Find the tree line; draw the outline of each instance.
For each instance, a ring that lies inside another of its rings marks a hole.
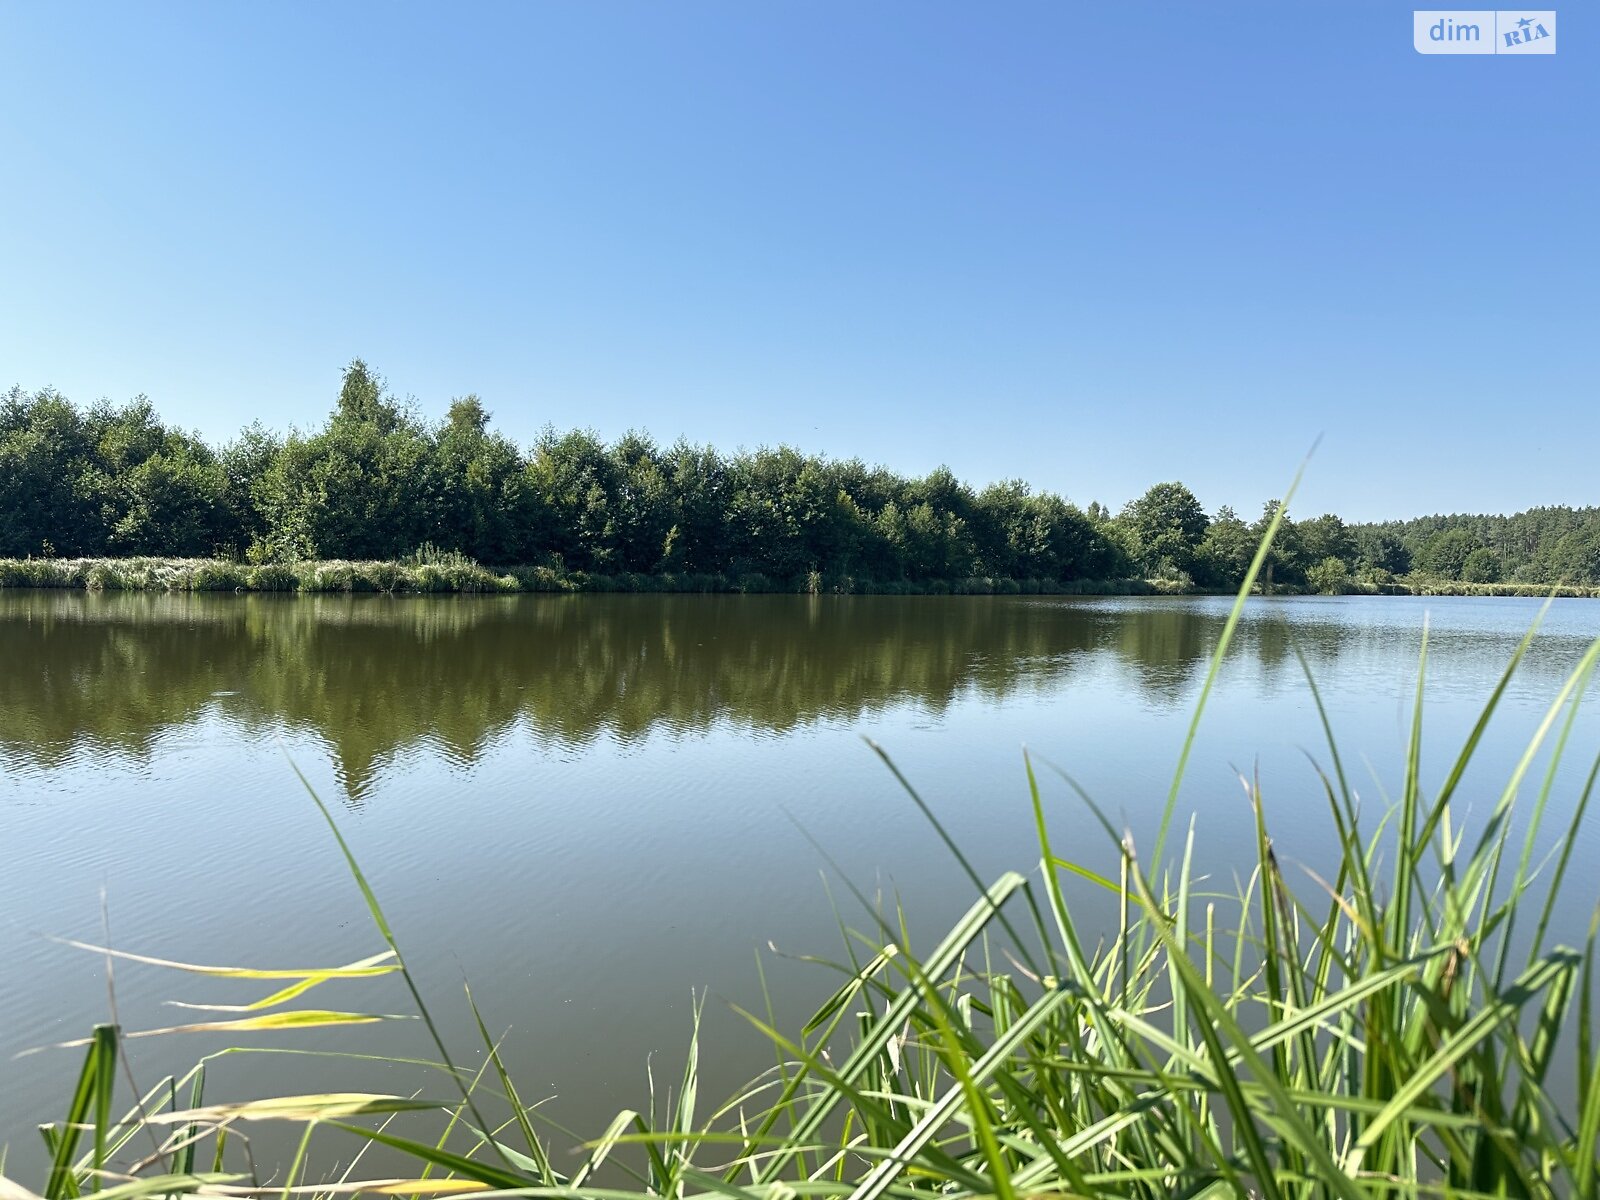
[[[381,379],[359,359],[346,368],[336,406],[321,428],[280,434],[256,422],[220,448],[163,422],[147,399],[81,408],[53,390],[11,390],[0,403],[0,557],[208,556],[259,563],[331,559],[403,559],[426,547],[458,552],[488,565],[543,564],[595,574],[676,574],[926,581],[980,577],[1061,581],[1161,578],[1209,589],[1237,587],[1278,504],[1247,520],[1226,507],[1210,515],[1182,483],[1160,483],[1115,513],[1097,502],[1082,508],[1016,479],[973,489],[942,467],[921,478],[778,446],[729,455],[681,440],[667,447],[635,432],[607,444],[590,432],[546,430],[526,451],[490,427],[489,413],[475,396],[454,400],[442,421],[430,422],[388,394]],[[1600,583],[1600,509],[1545,508],[1509,516],[1444,516],[1352,526],[1332,514],[1282,524],[1267,566],[1273,586],[1324,591],[1376,586],[1412,574],[1463,582]]]

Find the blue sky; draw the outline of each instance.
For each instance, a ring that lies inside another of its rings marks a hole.
[[[278,427],[319,423],[350,357],[362,355],[432,416],[467,391],[482,395],[500,428],[526,442],[546,423],[742,446],[784,442],[919,473],[942,462],[976,482],[1017,475],[1076,499],[1119,505],[1156,480],[1183,478],[1207,504],[1251,510],[1282,489],[1316,435],[1324,435],[1296,508],[1362,517],[1600,502],[1594,466],[1600,431],[1600,29],[1592,4],[1562,9],[1555,57],[1417,56],[1409,9],[1394,4],[760,3],[594,3],[246,5],[8,3],[0,8],[7,67],[0,117],[0,385],[57,386],[77,400],[148,394],[168,418],[219,440],[256,417]]]

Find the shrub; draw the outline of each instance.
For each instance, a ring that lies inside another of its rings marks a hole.
[[[1495,583],[1500,580],[1502,571],[1499,555],[1493,550],[1487,547],[1478,547],[1466,556],[1461,569],[1461,580],[1472,583]]]
[[[299,590],[301,582],[298,574],[292,566],[279,563],[263,563],[248,568],[246,575],[247,586],[252,590],[263,592],[291,592]]]
[[[737,576],[735,584],[735,590],[741,593],[752,594],[769,593],[778,590],[773,580],[765,574],[758,572],[746,572]]]
[[[355,581],[355,572],[348,562],[331,562],[314,565],[308,577],[302,576],[302,590],[315,593],[352,592]]]
[[[391,593],[402,589],[407,579],[407,570],[399,564],[388,562],[371,562],[363,565],[363,580],[367,586],[364,590]]]
[[[405,565],[414,567],[426,565],[447,570],[477,565],[475,560],[459,550],[443,549],[428,541],[408,555],[402,560]]]
[[[1185,595],[1190,593],[1194,590],[1192,580],[1188,581],[1172,578],[1152,578],[1145,581],[1153,593],[1159,595]]]
[[[1341,560],[1330,555],[1308,569],[1306,575],[1308,588],[1315,593],[1327,595],[1343,594],[1349,588],[1350,580],[1346,564]]]
[[[443,574],[449,590],[464,593],[485,593],[506,590],[502,585],[501,578],[475,563],[469,562],[444,568]],[[515,589],[515,581],[510,579],[511,588]]]
[[[87,570],[83,563],[53,559],[0,559],[0,587],[31,588],[85,587]]]
[[[510,576],[521,590],[531,592],[562,592],[574,590],[574,586],[568,577],[558,569],[548,565],[514,568]]]
[[[442,569],[431,564],[426,564],[416,567],[409,572],[409,589],[419,593],[433,593],[449,591],[449,581]]]
[[[250,587],[250,571],[228,562],[212,561],[200,564],[189,574],[187,582],[189,590],[202,591],[233,591],[244,590]]]
[[[119,591],[128,589],[128,576],[123,568],[110,562],[97,561],[88,569],[85,579],[85,586],[90,590]]]

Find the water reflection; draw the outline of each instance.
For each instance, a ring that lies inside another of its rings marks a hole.
[[[639,596],[448,598],[213,596],[10,592],[0,602],[0,753],[8,766],[37,771],[57,767],[84,753],[143,760],[162,736],[214,712],[248,736],[308,730],[329,744],[349,797],[363,797],[382,764],[409,747],[427,747],[468,765],[519,723],[546,744],[577,749],[603,738],[625,745],[651,732],[696,733],[721,722],[751,732],[780,733],[823,719],[850,721],[910,701],[937,715],[965,694],[1001,699],[1022,689],[1058,690],[1089,665],[1111,669],[1148,704],[1164,708],[1184,703],[1206,667],[1226,617],[1227,604],[1213,601],[1065,601],[1058,598],[887,598]],[[1418,611],[1302,604],[1257,605],[1240,629],[1238,658],[1270,685],[1299,673],[1295,647],[1321,672],[1343,656],[1391,664],[1408,650]],[[1526,615],[1461,632],[1453,650],[1505,659]],[[1557,644],[1543,659],[1565,662]],[[1402,647],[1395,618],[1408,630]]]
[[[760,1005],[750,952],[767,944],[825,954],[837,934],[801,824],[857,884],[899,898],[925,931],[938,931],[971,900],[947,853],[857,735],[882,741],[985,878],[1038,861],[1018,744],[1036,752],[1047,811],[1076,858],[1114,872],[1115,849],[1046,763],[1060,763],[1116,820],[1153,837],[1194,700],[1230,608],[1218,599],[667,597],[311,598],[0,592],[0,834],[10,858],[0,886],[0,1058],[79,1035],[106,1014],[95,967],[30,931],[99,940],[107,895],[119,944],[162,957],[275,965],[356,960],[374,950],[360,901],[326,832],[270,740],[280,734],[321,795],[362,807],[344,822],[420,977],[438,986],[452,1045],[476,1045],[478,1033],[453,998],[464,974],[489,1012],[517,1024],[507,1047],[514,1075],[562,1098],[559,1121],[588,1131],[637,1102],[648,1055],[682,1049],[692,988]],[[1225,891],[1252,869],[1256,830],[1234,772],[1262,768],[1281,862],[1326,873],[1331,831],[1324,794],[1301,750],[1322,747],[1296,651],[1316,672],[1355,787],[1375,807],[1399,775],[1424,612],[1434,620],[1423,778],[1431,787],[1444,777],[1538,603],[1305,598],[1252,602],[1209,708],[1180,802],[1197,820],[1204,868]],[[1570,666],[1600,628],[1600,603],[1556,604],[1459,791],[1464,822],[1483,819]],[[77,1059],[39,1055],[18,1063],[0,1093],[0,1130],[26,1128],[41,1098],[69,1096]],[[133,1029],[171,1024],[169,976],[133,971],[118,976],[120,1017]],[[1572,737],[1572,774],[1552,791],[1551,819],[1562,826],[1600,739],[1592,704]],[[340,1066],[312,1079],[250,1059],[248,1094],[340,1089],[353,1083]],[[730,1035],[706,1061],[729,1090],[769,1062],[764,1044]],[[148,1079],[189,1066],[192,1044],[155,1038],[137,1044]],[[779,1023],[796,1028],[837,981],[807,976]],[[1092,929],[1115,930],[1116,908],[1086,884],[1076,910]],[[1581,945],[1591,909],[1587,900],[1555,916],[1558,939]],[[1600,855],[1592,828],[1574,842],[1575,862]],[[392,1053],[427,1053],[396,1023]]]

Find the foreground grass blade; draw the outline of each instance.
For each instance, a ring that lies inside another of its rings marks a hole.
[[[981,932],[999,906],[1026,882],[1022,876],[1009,872],[988,889],[984,897],[975,903],[929,956],[922,968],[927,978],[938,979],[951,969]],[[859,1078],[873,1060],[883,1053],[888,1044],[922,1001],[916,989],[908,989],[898,995],[837,1071],[846,1082]],[[825,1091],[794,1123],[791,1133],[796,1142],[805,1143],[816,1133],[841,1099],[839,1091]],[[763,1164],[756,1174],[756,1183],[774,1180],[794,1154],[780,1151]],[[757,1136],[767,1134],[787,1110],[777,1106],[757,1127]],[[798,1074],[785,1091],[784,1101],[793,1098],[805,1073]]]
[[[1154,847],[1153,862],[1161,864],[1171,822],[1176,810],[1178,797],[1204,711],[1246,603],[1267,561],[1304,471],[1302,464],[1272,517],[1242,582],[1213,652],[1203,684],[1188,726],[1163,810]]]
[[[877,1200],[907,1168],[915,1156],[955,1114],[963,1102],[971,1103],[973,1087],[986,1081],[1056,1009],[1070,999],[1068,992],[1057,990],[1045,995],[979,1059],[972,1064],[959,1084],[946,1092],[892,1151],[892,1156],[873,1169],[851,1195],[850,1200]],[[995,1180],[994,1185],[1003,1189],[1010,1181]]]
[[[82,1130],[90,1129],[94,1145],[94,1170],[103,1168],[106,1136],[117,1061],[119,1034],[114,1026],[100,1025],[88,1041],[89,1048],[64,1119],[57,1127],[45,1126],[46,1141],[52,1150],[52,1163],[44,1194],[46,1200],[59,1200],[79,1194],[79,1186],[72,1167]]]
[[[338,846],[367,906],[368,912],[392,953],[420,1016],[429,1032],[440,1057],[461,1089],[462,1098],[486,1136],[493,1127],[482,1115],[470,1090],[461,1084],[461,1075],[451,1058],[447,1047],[411,973],[408,969],[392,929],[367,879],[331,813],[304,775],[291,759],[290,766],[323,817]],[[499,1143],[489,1136],[489,1144],[499,1154]],[[520,1186],[534,1181],[518,1177]],[[501,1159],[509,1170],[511,1164],[502,1153]]]

